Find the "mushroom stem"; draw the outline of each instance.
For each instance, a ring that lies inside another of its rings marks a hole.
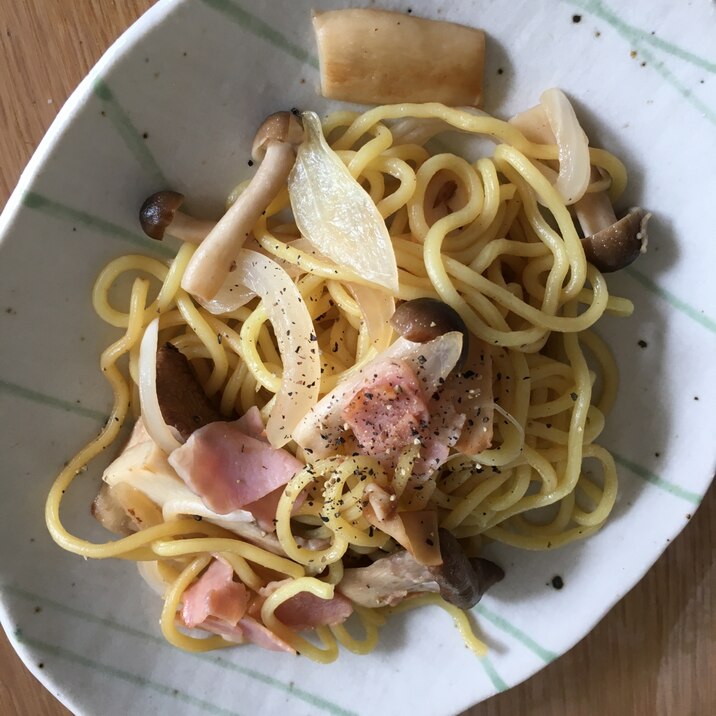
[[[575,213],[585,236],[581,241],[587,260],[603,273],[616,271],[629,265],[642,253],[646,252],[647,242],[647,223],[651,215],[641,208],[632,208],[622,219],[618,219],[606,190],[586,194],[574,204]],[[590,181],[597,181],[601,178],[597,169],[593,167]]]
[[[166,233],[188,243],[199,245],[213,229],[216,225],[216,221],[197,219],[181,211],[176,211],[172,222],[166,227],[165,232]]]
[[[617,219],[611,200],[606,192],[598,192],[586,193],[574,206],[576,215],[585,237],[590,236],[616,223]]]
[[[170,190],[163,190],[150,195],[142,204],[139,214],[139,220],[143,230],[146,235],[156,240],[162,240],[166,232],[175,237],[193,244],[199,244],[216,224],[212,221],[196,219],[178,210],[184,201],[184,195]]]
[[[188,292],[205,301],[213,299],[232,269],[238,252],[248,237],[259,218],[283,186],[295,161],[297,143],[290,137],[269,137],[265,144],[265,155],[256,173],[248,186],[231,206],[202,242],[190,261],[184,274],[181,286]]]

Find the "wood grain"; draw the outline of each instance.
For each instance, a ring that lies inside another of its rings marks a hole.
[[[465,712],[465,716],[596,716],[703,716],[716,711],[716,551],[716,491],[713,487],[688,527],[635,589],[608,614],[601,624],[572,651],[523,684]],[[0,145],[0,202],[3,206],[28,159],[65,99],[110,43],[152,3],[148,0],[29,0],[10,2],[0,2]],[[4,635],[0,635],[0,713],[4,716],[56,716],[69,714],[28,672],[11,649]]]

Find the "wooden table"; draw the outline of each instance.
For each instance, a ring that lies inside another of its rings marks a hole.
[[[601,624],[572,651],[523,684],[470,710],[465,716],[564,716],[702,716],[716,712],[716,489],[712,488],[689,526],[636,588],[610,612]],[[65,99],[106,48],[134,20],[153,3],[149,0],[7,0],[0,5],[0,202],[4,205],[21,171]],[[4,716],[55,716],[68,713],[26,670],[0,633],[0,713]]]

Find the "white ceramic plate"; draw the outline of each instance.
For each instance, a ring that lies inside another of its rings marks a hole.
[[[0,256],[0,395],[3,498],[0,510],[2,621],[21,657],[50,690],[77,714],[410,714],[414,716],[452,714],[526,678],[577,642],[649,568],[694,512],[714,472],[716,302],[713,282],[716,248],[706,206],[716,197],[716,108],[713,3],[701,0],[686,4],[652,0],[611,6],[595,0],[485,0],[481,2],[385,2],[386,6],[484,27],[489,32],[486,108],[504,117],[535,103],[541,91],[556,84],[571,94],[594,144],[608,147],[624,159],[632,173],[627,203],[639,203],[655,211],[649,254],[630,269],[611,277],[612,290],[635,300],[637,313],[629,320],[605,319],[601,330],[613,346],[622,371],[622,389],[603,442],[614,451],[620,471],[620,497],[606,529],[586,542],[546,554],[495,549],[508,575],[476,608],[476,616],[491,653],[483,662],[466,650],[446,615],[431,609],[396,619],[383,633],[380,648],[369,658],[343,654],[337,663],[326,667],[249,647],[206,656],[185,655],[162,642],[157,623],[159,603],[141,584],[132,565],[116,561],[87,563],[58,549],[47,536],[42,513],[46,490],[65,459],[97,430],[110,405],[110,393],[98,370],[98,354],[114,335],[92,313],[88,292],[99,269],[111,258],[128,251],[163,251],[162,246],[142,238],[136,222],[137,207],[148,193],[168,186],[187,194],[195,211],[216,213],[229,189],[248,174],[249,140],[258,122],[269,112],[294,106],[326,112],[330,105],[316,95],[317,73],[308,2],[228,0],[161,1],[116,43],[68,101],[31,162],[2,217]],[[98,541],[107,537],[87,514],[102,466],[94,465],[68,497],[65,518],[73,528]],[[348,5],[344,0],[312,2],[320,8]],[[555,574],[565,581],[561,591],[550,586]]]

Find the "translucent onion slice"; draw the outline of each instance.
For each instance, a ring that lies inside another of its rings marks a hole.
[[[344,430],[341,414],[344,408],[359,389],[363,380],[381,371],[384,364],[392,360],[403,360],[411,366],[425,395],[430,396],[439,388],[457,362],[462,349],[462,334],[456,330],[442,335],[426,343],[412,342],[400,337],[389,348],[358,370],[351,373],[318,403],[299,423],[293,433],[294,440],[309,453],[311,460],[329,456],[335,450],[334,446]]]
[[[254,292],[248,289],[239,281],[234,276],[234,272],[231,272],[227,279],[215,295],[213,299],[207,301],[197,296],[195,298],[201,306],[214,315],[220,315],[231,312],[245,305],[257,295]]]
[[[236,275],[236,271],[232,271],[228,275],[218,292],[212,300],[207,301],[198,296],[193,297],[199,304],[214,315],[220,315],[234,311],[250,302],[256,295],[253,291],[247,288],[241,281],[241,277]],[[299,276],[302,272],[301,268],[270,255],[253,239],[245,243],[245,248],[269,257],[279,265],[293,278]],[[286,244],[310,253],[317,253],[313,246],[305,239],[287,240]],[[280,240],[284,239],[277,235]]]
[[[164,420],[159,404],[156,387],[156,357],[157,351],[159,318],[154,318],[146,328],[140,345],[139,360],[139,396],[144,427],[154,441],[165,453],[169,454],[182,444]]]
[[[282,383],[266,426],[266,436],[273,447],[281,447],[291,440],[291,434],[298,423],[313,407],[318,399],[320,378],[320,361],[317,340],[313,330],[313,325],[307,306],[288,273],[272,259],[256,252],[244,249],[237,256],[235,273],[246,287],[261,298],[276,337],[283,366]]]
[[[389,321],[395,311],[395,301],[392,295],[381,289],[375,288],[354,283],[347,283],[348,287],[361,311],[371,343],[377,352],[385,350],[390,343],[392,336],[392,328]]]
[[[352,176],[344,164],[326,142],[318,116],[312,112],[301,114],[307,138],[299,147],[296,161],[288,179],[289,194],[296,223],[303,236],[323,254],[367,281],[383,286],[393,293],[398,292],[398,272],[394,251],[385,222],[368,194]]]
[[[192,515],[204,518],[231,529],[232,525],[239,522],[251,522],[255,519],[249,511],[237,510],[220,516],[205,506],[201,498],[190,490],[184,481],[179,478],[167,460],[166,455],[159,452],[151,441],[146,441],[127,449],[107,467],[102,478],[110,487],[120,484],[126,484],[141,492],[161,509],[165,522],[186,515]]]
[[[540,101],[549,121],[550,126],[556,139],[559,156],[559,173],[555,186],[567,205],[577,202],[584,194],[589,184],[591,170],[587,137],[580,125],[573,108],[565,94],[560,89],[552,88],[544,92],[541,96]]]

